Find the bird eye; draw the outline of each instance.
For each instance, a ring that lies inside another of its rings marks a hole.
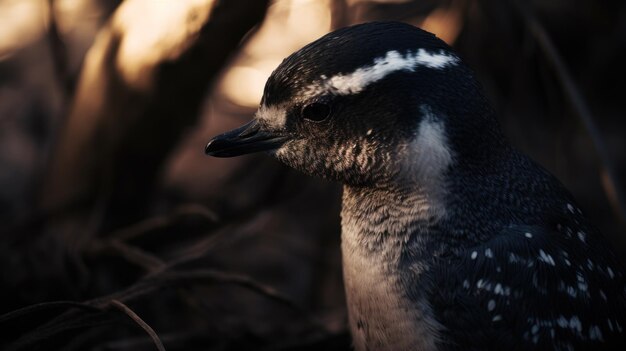
[[[311,121],[318,122],[325,120],[331,114],[331,109],[329,105],[325,103],[319,102],[315,102],[307,105],[302,108],[301,114],[303,118]]]

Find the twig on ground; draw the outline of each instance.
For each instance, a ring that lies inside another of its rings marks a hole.
[[[181,218],[191,216],[198,216],[204,218],[210,222],[219,222],[219,217],[213,211],[203,206],[196,204],[188,204],[180,207],[169,214],[163,216],[159,216],[147,219],[125,228],[118,230],[106,236],[125,241],[136,238],[154,230],[167,227],[180,220]]]
[[[128,261],[137,265],[149,272],[155,272],[163,269],[166,265],[166,263],[156,256],[146,251],[135,246],[133,246],[118,240],[111,240],[110,247],[117,252]]]
[[[94,312],[99,312],[100,309],[87,303],[84,303],[72,301],[54,301],[52,302],[45,302],[27,306],[4,314],[0,316],[0,324],[3,323],[14,320],[14,319],[36,312],[58,308],[77,308],[83,310]]]
[[[64,301],[52,302],[30,306],[11,312],[0,317],[0,321],[5,323],[18,317],[54,306],[77,307],[81,310],[67,310],[35,328],[20,338],[10,346],[15,350],[30,346],[60,333],[75,329],[108,324],[106,310],[111,306],[123,309],[120,305],[164,288],[168,288],[188,284],[206,283],[233,284],[255,292],[294,311],[308,322],[315,330],[324,334],[329,334],[323,323],[318,321],[306,311],[289,298],[273,288],[263,284],[245,275],[225,272],[217,270],[202,269],[187,271],[163,271],[150,275],[123,291],[81,303]],[[82,309],[101,313],[82,314]],[[152,337],[152,333],[136,320]],[[136,319],[125,311],[131,318]]]
[[[153,277],[149,277],[146,281],[156,281],[160,285],[164,285],[168,286],[197,281],[201,282],[205,281],[210,283],[212,282],[226,284],[234,284],[248,289],[261,295],[292,310],[297,313],[318,330],[326,334],[328,332],[324,325],[291,299],[273,288],[257,281],[245,275],[225,272],[216,270],[202,269],[198,270],[174,272],[170,271],[164,272]]]
[[[152,328],[131,309],[128,306],[117,300],[113,299],[110,304],[115,307],[124,313],[134,321],[138,325],[145,330],[147,334],[151,337],[156,347],[160,351],[166,351],[165,347],[157,334]]]

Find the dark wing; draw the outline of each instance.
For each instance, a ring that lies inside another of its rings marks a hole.
[[[626,296],[624,272],[602,238],[568,228],[551,231],[539,226],[512,226],[485,244],[471,248],[455,259],[443,261],[433,270],[433,288],[430,300],[436,317],[444,328],[441,337],[441,349],[545,350],[600,350],[615,349],[626,350]]]

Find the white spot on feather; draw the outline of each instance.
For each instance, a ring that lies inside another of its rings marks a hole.
[[[488,258],[493,258],[493,253],[491,249],[489,248],[488,247],[485,251],[485,256]]]
[[[544,262],[550,265],[555,266],[555,262],[551,255],[550,254],[546,254],[541,248],[539,252],[540,253],[539,260]]]
[[[566,328],[568,325],[568,321],[562,314],[557,320],[557,324],[562,328]]]
[[[614,277],[614,273],[610,266],[607,266],[607,271],[610,278],[613,279]]]
[[[492,300],[489,300],[487,307],[490,312],[494,310],[496,306],[496,304],[495,300],[491,299]]]
[[[539,330],[539,325],[535,324],[534,324],[531,330],[532,335],[533,334],[537,334]]]
[[[567,287],[567,292],[570,296],[575,298],[577,295],[576,291],[575,291],[574,287],[570,286]]]
[[[589,336],[591,340],[598,340],[603,341],[603,338],[602,333],[598,325],[591,325],[589,329]]]
[[[306,89],[307,96],[313,96],[328,92],[340,95],[349,95],[359,93],[372,84],[383,79],[387,76],[395,72],[402,71],[413,71],[418,67],[424,67],[434,69],[440,69],[458,64],[459,59],[455,56],[442,50],[438,52],[429,52],[423,49],[419,49],[414,52],[409,52],[403,55],[394,50],[387,52],[385,56],[374,59],[373,64],[357,68],[355,71],[345,74],[338,74],[313,84]]]
[[[533,237],[532,233],[527,232],[526,234],[525,232],[525,237],[528,238],[532,238]]]
[[[571,329],[575,329],[579,332],[583,331],[582,330],[582,324],[580,320],[577,316],[572,316],[570,320],[569,325]]]
[[[473,251],[471,254],[471,259],[473,260],[477,258],[477,251]]]

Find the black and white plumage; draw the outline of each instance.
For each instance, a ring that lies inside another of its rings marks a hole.
[[[447,45],[433,35],[404,23],[381,22],[354,26],[335,31],[310,44],[285,59],[267,81],[261,105],[252,123],[214,138],[206,147],[207,154],[224,157],[265,150],[290,166],[310,174],[344,183],[342,214],[342,252],[350,326],[356,350],[543,350],[626,349],[626,272],[604,237],[591,225],[567,190],[550,174],[510,146],[501,133],[495,115],[471,71]]]

